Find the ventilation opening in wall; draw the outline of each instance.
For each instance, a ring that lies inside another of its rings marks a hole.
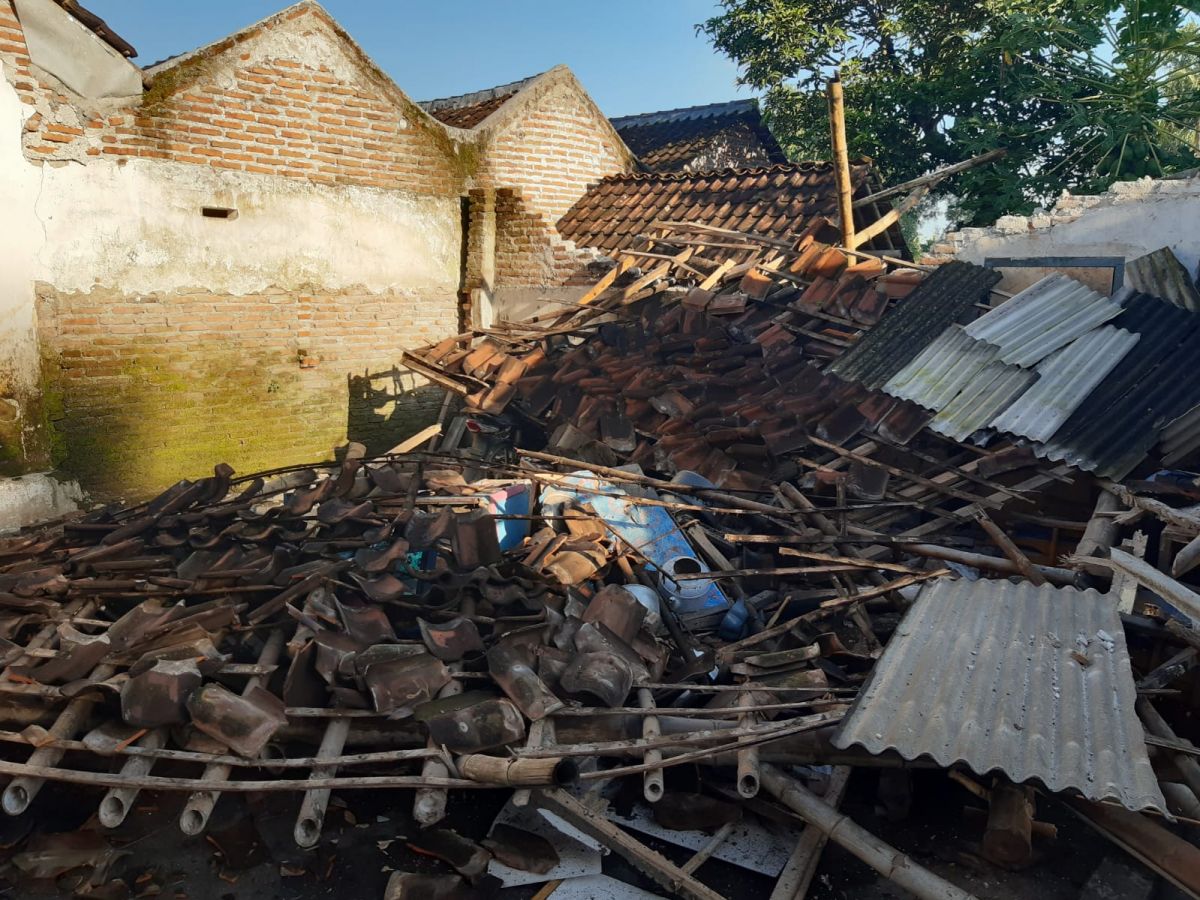
[[[218,219],[235,219],[239,212],[234,208],[210,206],[204,206],[201,211],[203,217]]]

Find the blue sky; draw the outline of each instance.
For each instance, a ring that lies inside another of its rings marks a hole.
[[[606,114],[614,116],[700,104],[750,96],[736,85],[736,67],[693,31],[696,24],[715,12],[714,0],[606,0],[602,3],[566,0],[322,0],[325,7],[412,99],[423,100],[463,93],[513,81],[563,63],[569,65]],[[89,0],[85,4],[140,51],[136,62],[144,66],[215,40],[288,6],[288,0]]]

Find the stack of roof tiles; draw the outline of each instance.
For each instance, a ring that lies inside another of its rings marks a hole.
[[[946,265],[917,286],[912,275],[882,276],[883,268],[876,260],[850,266],[842,253],[808,236],[785,268],[775,263],[761,269],[747,264],[744,276],[718,291],[678,287],[660,291],[635,308],[627,307],[580,346],[570,347],[555,337],[522,354],[489,337],[472,349],[458,349],[454,339],[415,355],[419,363],[485,386],[468,398],[468,405],[495,413],[516,401],[527,414],[551,425],[570,425],[574,441],[603,442],[624,458],[663,470],[694,469],[721,486],[762,489],[780,460],[808,445],[810,435],[840,446],[859,434],[872,433],[892,443],[907,444],[931,416],[917,405],[895,399],[821,369],[882,317],[892,295],[913,291],[889,317],[934,307],[949,300],[969,306],[983,299],[994,274],[966,264]]]

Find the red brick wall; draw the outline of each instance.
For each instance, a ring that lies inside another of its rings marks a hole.
[[[562,239],[542,214],[530,210],[521,193],[513,190],[501,189],[496,192],[496,286],[553,286],[566,283],[595,257],[593,253],[576,249],[572,243]]]
[[[399,369],[398,334],[411,347],[435,342],[453,331],[443,312],[452,301],[434,303],[401,294],[267,292],[241,296],[194,293],[131,295],[105,290],[66,294],[41,285],[38,294],[38,314],[46,383],[58,400],[51,414],[65,468],[96,494],[145,495],[181,478],[205,474],[216,462],[227,461],[241,472],[329,458],[334,448],[349,438],[366,442],[372,450],[385,450],[435,418],[443,394]]]
[[[486,153],[484,177],[497,187],[510,187],[519,189],[529,210],[543,213],[552,225],[585,193],[589,185],[608,175],[629,170],[632,162],[606,120],[572,82],[563,80],[546,90],[497,132]]]
[[[138,103],[97,118],[70,108],[68,98],[33,79],[19,26],[8,0],[0,0],[0,53],[24,102],[41,108],[27,124],[25,146],[30,158],[136,157],[169,160],[253,173],[285,175],[325,184],[353,184],[441,195],[457,192],[461,179],[448,138],[366,66],[342,59],[339,76],[312,51],[311,61],[295,59],[294,42],[283,43],[274,51],[269,42],[283,32],[314,44],[337,49],[342,42],[322,12],[302,7],[281,20],[230,38],[158,73]]]

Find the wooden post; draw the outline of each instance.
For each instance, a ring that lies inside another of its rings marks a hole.
[[[989,801],[990,809],[982,845],[983,857],[1002,866],[1017,867],[1027,864],[1032,855],[1033,792],[1026,786],[1013,784],[1007,779],[1002,777],[991,792]]]
[[[843,91],[840,74],[829,82],[827,93],[828,97],[832,151],[838,198],[839,215],[843,246],[852,250],[857,247],[854,224],[852,198],[853,192],[849,164],[844,115]]]

